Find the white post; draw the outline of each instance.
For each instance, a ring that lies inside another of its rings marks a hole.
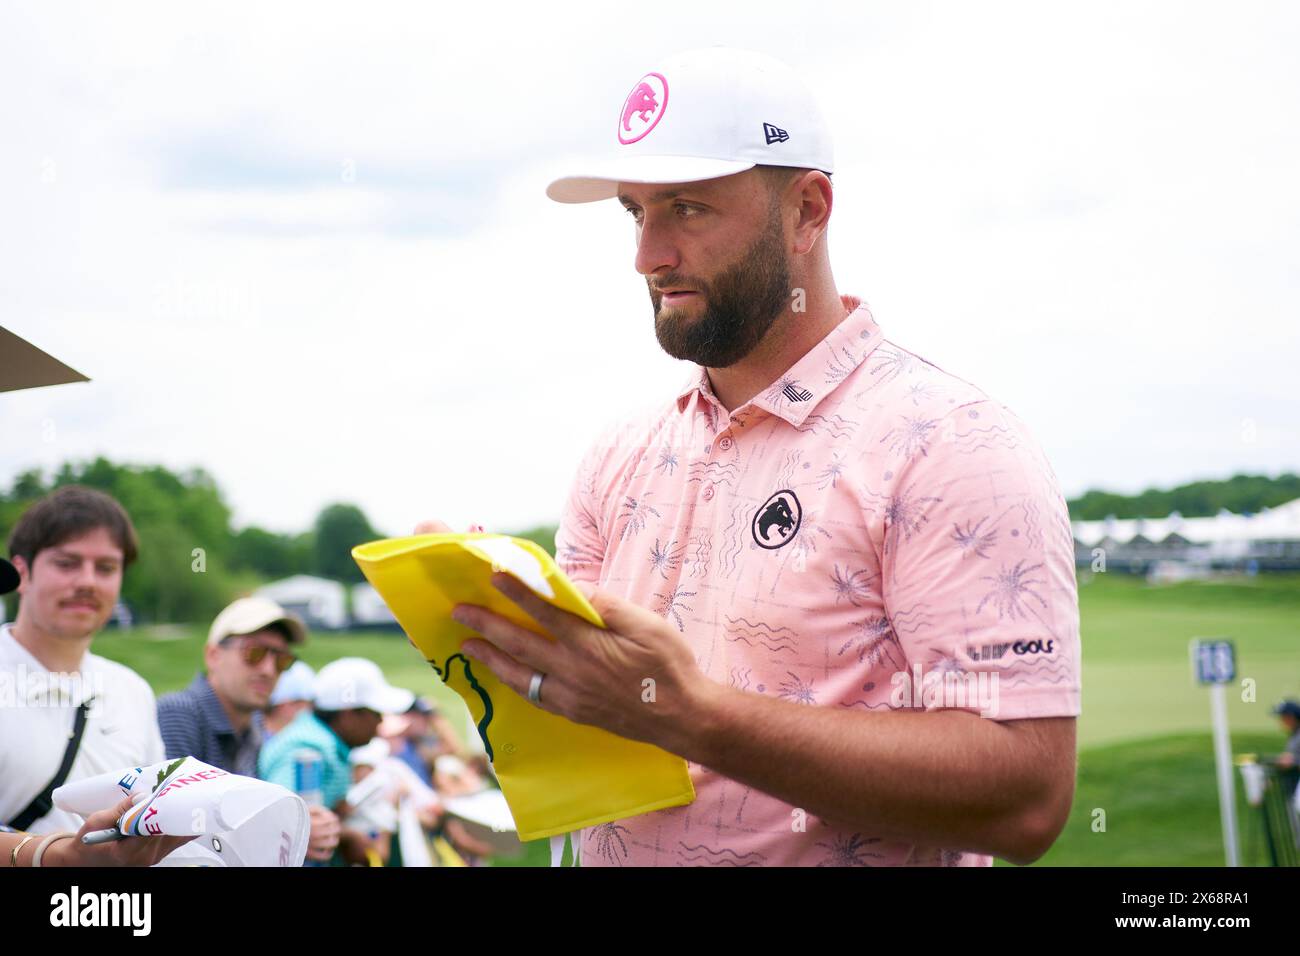
[[[1227,718],[1225,683],[1214,683],[1209,687],[1210,694],[1220,809],[1227,867],[1239,867],[1239,858],[1236,825],[1235,796]]]

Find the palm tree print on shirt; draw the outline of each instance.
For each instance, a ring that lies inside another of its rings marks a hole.
[[[842,458],[838,455],[834,455],[832,461],[818,476],[819,483],[818,486],[820,490],[826,490],[827,487],[835,488],[839,479],[841,476],[844,465]]]
[[[817,704],[812,680],[805,681],[792,672],[787,672],[789,679],[781,683],[777,697],[796,703],[811,705]]]
[[[662,577],[666,580],[669,572],[677,570],[685,546],[672,549],[676,543],[675,539],[671,541],[665,546],[661,547],[660,539],[656,538],[655,544],[650,553],[650,562],[653,569],[659,571]]]
[[[620,516],[626,520],[619,540],[626,540],[629,534],[636,534],[643,530],[646,524],[646,513],[652,514],[656,517],[662,517],[660,513],[645,501],[653,492],[647,492],[640,498],[627,497]]]
[[[833,568],[832,588],[836,593],[836,604],[842,599],[846,599],[855,606],[859,606],[859,599],[867,599],[870,595],[869,583],[877,577],[864,568],[850,573],[847,567],[842,573],[837,564]]]
[[[661,451],[658,461],[655,466],[662,474],[666,472],[669,476],[673,476],[673,471],[678,464],[678,459],[676,454],[671,448],[667,448]]]
[[[882,858],[883,854],[868,850],[869,846],[880,842],[880,838],[864,838],[859,832],[851,835],[836,834],[831,843],[819,842],[815,845],[828,850],[828,857],[816,865],[826,867],[870,866],[867,858]]]
[[[986,531],[980,529],[988,519],[987,515],[973,525],[968,521],[964,529],[955,523],[952,537],[963,551],[963,557],[973,553],[981,558],[987,559],[989,555],[986,550],[996,543],[997,532],[996,528],[991,528]]]
[[[679,585],[668,595],[658,593],[654,594],[660,601],[659,614],[667,619],[671,619],[675,621],[679,631],[684,632],[684,623],[681,616],[680,611],[690,612],[692,608],[684,604],[680,599],[695,596],[697,592],[684,592]]]
[[[595,844],[596,853],[607,860],[612,864],[621,866],[628,855],[628,850],[622,834],[630,834],[630,829],[613,822],[594,826],[590,837]]]
[[[826,374],[825,383],[832,386],[837,384],[844,379],[856,368],[859,363],[852,352],[847,347],[831,348],[832,357],[826,368]]]
[[[909,459],[918,452],[926,457],[930,432],[938,425],[938,419],[927,419],[922,416],[912,417],[904,416],[902,424],[890,429],[880,440],[880,443],[889,442],[888,448],[893,453],[898,454],[905,459]]]
[[[854,634],[836,652],[840,656],[851,649],[856,649],[858,662],[873,667],[884,660],[896,668],[902,668],[902,656],[901,647],[888,615],[878,615],[853,623]]]
[[[920,532],[928,518],[925,513],[927,504],[942,502],[942,498],[914,495],[914,485],[889,498],[885,510],[885,523],[887,527],[884,547],[887,552],[897,547],[898,538],[901,533],[905,541],[910,540],[913,535]]]
[[[877,349],[878,362],[869,370],[871,375],[875,376],[878,372],[885,371],[880,381],[887,382],[901,375],[907,374],[914,370],[916,364],[911,353],[902,350],[881,347]]]
[[[1023,559],[1010,569],[1002,564],[999,574],[992,576],[982,576],[982,580],[993,581],[992,588],[977,605],[976,613],[980,612],[986,603],[992,601],[997,610],[999,619],[1008,616],[1014,620],[1020,617],[1029,616],[1023,599],[1032,597],[1046,610],[1048,606],[1047,602],[1030,586],[1045,583],[1027,576],[1044,566],[1040,563],[1025,568]]]

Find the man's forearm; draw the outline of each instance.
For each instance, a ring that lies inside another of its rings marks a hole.
[[[1055,835],[1053,820],[1059,815],[1060,787],[1053,787],[1052,773],[1061,769],[1060,755],[1037,752],[1035,736],[1021,731],[1020,722],[999,723],[964,711],[894,710],[870,713],[796,704],[712,684],[695,704],[692,725],[669,742],[669,749],[720,774],[781,799],[831,824],[906,842],[994,854],[1016,862],[1032,861]]]

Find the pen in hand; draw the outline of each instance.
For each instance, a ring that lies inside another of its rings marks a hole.
[[[126,838],[128,835],[122,832],[117,826],[103,830],[93,831],[83,836],[82,841],[83,845],[98,845],[118,841]]]

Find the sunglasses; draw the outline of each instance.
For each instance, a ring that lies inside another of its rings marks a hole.
[[[273,655],[277,673],[285,673],[298,659],[296,655],[289,651],[276,649],[266,645],[246,640],[242,640],[240,644],[241,655],[244,662],[250,666],[257,667],[269,653]],[[238,639],[231,637],[221,641],[222,646],[231,646],[231,642]]]

